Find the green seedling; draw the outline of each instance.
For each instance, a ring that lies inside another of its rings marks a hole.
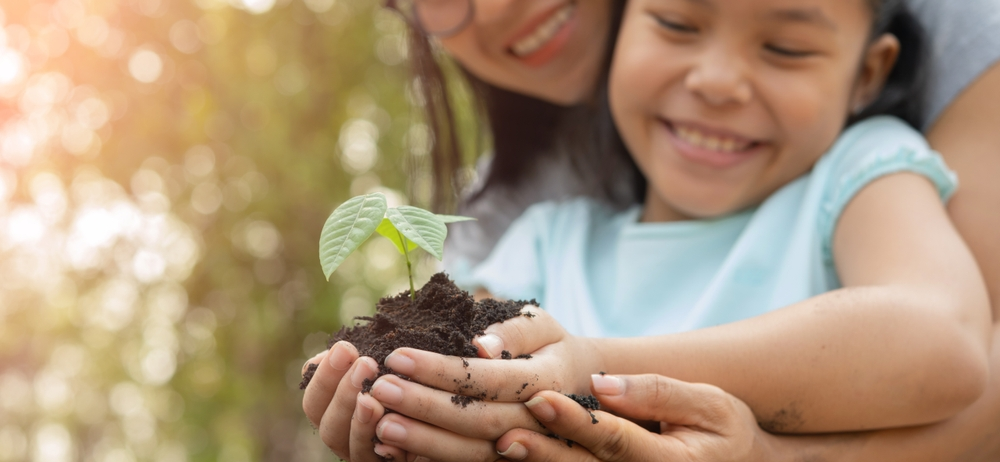
[[[412,265],[410,253],[419,247],[438,259],[442,259],[447,229],[446,224],[474,220],[468,217],[435,214],[420,208],[409,206],[388,208],[385,196],[380,193],[373,193],[355,197],[338,206],[327,220],[322,231],[319,246],[320,259],[325,275],[328,280],[343,261],[375,232],[387,237],[405,258],[409,279],[411,300],[415,299]]]

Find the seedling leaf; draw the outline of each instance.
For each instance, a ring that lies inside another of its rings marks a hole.
[[[388,210],[386,216],[400,233],[407,239],[440,260],[443,254],[444,242],[447,232],[445,224],[437,215],[422,209],[410,206],[402,206]]]
[[[477,221],[475,218],[469,217],[450,215],[445,215],[437,214],[436,216],[441,219],[443,223],[447,224],[460,222],[471,221]]]
[[[376,230],[379,234],[389,239],[396,247],[400,254],[406,255],[406,251],[412,251],[418,248],[417,244],[408,239],[407,240],[407,248],[404,252],[403,244],[400,238],[400,233],[388,218],[384,218]]]
[[[365,240],[373,234],[385,215],[387,207],[386,197],[380,193],[373,193],[367,195],[355,197],[342,204],[332,213],[326,222],[322,231],[319,246],[320,260],[325,275],[328,281],[332,274],[352,252],[356,250]]]

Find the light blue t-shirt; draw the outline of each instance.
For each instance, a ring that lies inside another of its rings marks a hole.
[[[448,268],[459,285],[469,289],[483,287],[500,298],[536,300],[573,334],[595,337],[623,337],[655,335],[685,331],[747,319],[840,287],[832,258],[831,242],[836,223],[845,206],[862,188],[883,175],[905,171],[923,175],[934,184],[945,202],[957,187],[957,179],[919,133],[892,117],[875,117],[850,127],[809,173],[782,188],[756,208],[717,219],[658,223],[639,223],[640,207],[618,212],[587,198],[560,203],[546,202],[530,207],[509,229],[485,261],[472,269]]]

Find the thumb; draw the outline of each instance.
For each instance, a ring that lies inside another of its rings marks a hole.
[[[694,427],[720,434],[751,411],[743,403],[721,389],[712,385],[686,382],[654,374],[627,376],[596,375],[592,375],[592,390],[601,403],[603,408],[616,414],[635,420],[657,421],[672,426]]]
[[[562,438],[576,443],[586,449],[590,457],[583,458],[564,451],[560,454],[550,449],[526,439],[516,441],[526,448],[531,461],[588,460],[596,459],[602,461],[609,462],[643,460],[650,460],[649,455],[654,453],[660,456],[675,454],[674,449],[664,445],[659,435],[648,431],[630,421],[602,411],[589,411],[568,396],[553,391],[542,391],[534,395],[531,400],[525,403],[531,413],[550,431]],[[509,438],[506,434],[498,443],[498,448],[510,443]],[[562,443],[563,450],[568,445],[572,448],[577,445]]]

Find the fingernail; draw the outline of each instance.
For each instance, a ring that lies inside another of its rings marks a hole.
[[[477,338],[478,345],[485,350],[489,358],[493,359],[500,356],[504,347],[503,341],[497,336],[493,334],[487,334]]]
[[[330,364],[335,370],[342,371],[349,369],[353,362],[347,347],[339,343],[335,344],[329,355],[328,360]]]
[[[374,447],[374,452],[378,455],[383,458],[389,458],[391,461],[391,453],[386,445],[376,444]]]
[[[377,428],[377,435],[381,441],[391,443],[403,443],[407,436],[407,431],[403,426],[390,421],[382,424]]]
[[[498,451],[498,454],[502,456],[507,459],[518,460],[524,460],[527,456],[527,450],[524,446],[517,442],[513,442],[507,449],[508,450],[502,452]]]
[[[372,399],[359,393],[356,403],[357,404],[355,414],[356,419],[362,424],[367,424],[370,422],[373,415],[373,408],[368,405],[363,401],[366,399]]]
[[[361,361],[351,375],[351,382],[354,387],[360,389],[363,385],[364,379],[373,379],[376,373],[371,369],[371,365],[366,361]]]
[[[397,373],[409,376],[414,374],[416,367],[415,362],[410,358],[400,353],[394,352],[386,357],[385,361],[385,365]]]
[[[624,383],[617,377],[607,375],[593,374],[592,376],[592,383],[593,389],[596,393],[608,396],[621,396],[624,392]]]
[[[373,396],[382,403],[392,405],[401,403],[403,399],[403,390],[395,384],[388,381],[389,379],[382,378],[375,382],[371,391]]]
[[[557,415],[555,410],[549,402],[544,397],[536,397],[526,402],[525,404],[536,418],[544,422],[550,422],[556,419]]]

